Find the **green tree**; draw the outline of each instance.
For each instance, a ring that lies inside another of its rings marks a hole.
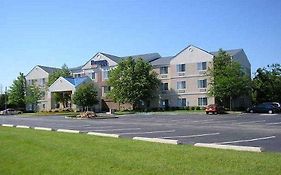
[[[0,110],[6,109],[5,108],[5,103],[7,103],[8,95],[6,94],[0,94]]]
[[[133,108],[134,108],[141,103],[146,107],[149,100],[155,96],[157,91],[159,87],[160,81],[157,77],[157,74],[152,70],[152,66],[148,63],[139,58],[135,60],[130,57],[119,63],[115,69],[111,70],[109,75],[108,84],[112,89],[107,95],[116,102],[121,103],[128,103],[132,104]]]
[[[64,64],[61,69],[59,69],[50,74],[48,80],[48,87],[49,87],[60,77],[65,77],[63,78],[71,77],[71,73],[69,69],[66,64]],[[66,107],[66,105],[71,98],[71,94],[70,94],[66,92],[55,92],[53,95],[56,102],[58,102],[62,103],[64,108]]]
[[[34,85],[31,85],[27,86],[26,90],[26,94],[25,98],[26,104],[28,104],[32,105],[33,111],[36,111],[37,109],[38,100],[40,100],[42,96],[42,91],[41,93],[40,88]]]
[[[48,82],[48,87],[49,87],[60,77],[71,77],[71,73],[69,69],[66,64],[64,64],[61,69],[58,69],[49,75]]]
[[[240,96],[246,95],[246,96],[250,94],[251,86],[251,80],[249,76],[245,75],[244,71],[242,69],[241,65],[237,62],[233,60],[229,54],[221,49],[220,49],[217,56],[214,57],[213,66],[207,71],[207,75],[211,76],[210,81],[210,87],[208,90],[209,95],[214,96],[217,104],[218,103],[228,106],[227,104],[229,101],[229,106],[231,111],[232,105],[231,107],[232,99],[236,98]]]
[[[272,101],[281,102],[281,65],[279,64],[273,64],[263,68],[258,68],[253,79],[253,100],[255,103],[259,103],[268,101]]]
[[[9,94],[9,99],[8,97],[9,104],[10,104],[18,108],[25,108],[25,98],[26,86],[26,82],[25,77],[23,73],[20,73],[20,74],[15,81],[14,79],[12,86],[10,87]]]
[[[94,84],[95,83],[90,82],[88,83],[82,84],[82,85],[78,87],[78,88],[75,92],[73,98],[73,103],[83,108],[83,110],[87,109],[88,111],[88,108],[94,106],[96,104],[98,104],[98,98],[97,100],[98,93],[96,88]]]

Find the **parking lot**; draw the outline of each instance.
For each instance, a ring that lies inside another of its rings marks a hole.
[[[26,125],[33,127],[49,127],[55,129],[65,129],[78,130],[84,132],[96,132],[113,134],[117,134],[121,137],[132,138],[137,136],[142,137],[154,138],[173,139],[178,140],[184,144],[207,143],[212,143],[229,145],[262,147],[267,151],[276,151],[281,152],[281,114],[237,114],[215,115],[196,114],[176,115],[135,114],[135,115],[120,116],[119,118],[111,119],[84,120],[68,119],[62,116],[34,117],[0,116],[0,124]]]

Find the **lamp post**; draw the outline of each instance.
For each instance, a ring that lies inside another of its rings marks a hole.
[[[7,108],[7,87],[5,87],[5,112]]]

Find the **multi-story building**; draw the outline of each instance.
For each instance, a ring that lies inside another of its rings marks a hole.
[[[192,45],[190,45],[178,53],[174,56],[162,57],[157,53],[153,53],[130,56],[134,59],[141,58],[150,63],[153,67],[155,72],[157,72],[161,82],[159,99],[151,99],[150,104],[150,108],[161,107],[173,107],[196,106],[205,106],[209,104],[215,103],[215,98],[207,95],[210,78],[206,74],[208,67],[212,66],[213,60],[217,52],[209,52]],[[100,104],[94,107],[96,111],[106,111],[110,109],[119,109],[120,105],[105,97],[110,88],[106,83],[109,70],[115,67],[122,60],[129,57],[127,56],[121,57],[99,52],[83,65],[72,69],[70,69],[73,76],[73,78],[60,78],[49,87],[45,92],[44,101],[40,101],[39,106],[39,110],[49,110],[57,106],[52,97],[52,92],[66,92],[72,94],[74,93],[77,87],[85,82],[92,81],[96,83],[98,88],[98,93]],[[32,79],[37,79],[38,83],[40,80],[42,84],[46,84],[47,78],[50,72],[57,69],[55,68],[49,68],[42,66],[36,66],[26,77],[28,83],[32,83]],[[244,69],[246,74],[250,77],[251,70],[251,66],[247,57],[243,49],[226,50],[233,60],[238,61]],[[240,98],[233,102],[233,106],[239,107],[239,105],[248,106],[250,101],[246,97]],[[131,108],[130,104],[122,104],[120,108]],[[76,108],[70,102],[69,107]]]

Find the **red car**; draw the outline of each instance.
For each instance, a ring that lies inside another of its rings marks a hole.
[[[225,111],[224,107],[220,106],[216,104],[211,104],[207,106],[205,110],[206,114],[211,114],[209,113],[216,114],[223,114]]]

